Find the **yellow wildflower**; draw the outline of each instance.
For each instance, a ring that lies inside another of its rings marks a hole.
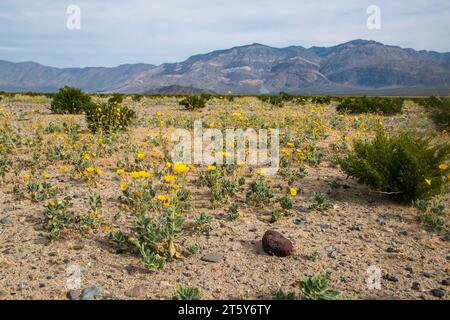
[[[128,188],[126,187],[128,187],[126,183],[121,183],[120,186],[121,190],[124,190]]]
[[[290,187],[290,192],[291,196],[295,197],[297,194],[297,188],[293,187],[291,189]]]
[[[144,159],[145,155],[144,153],[138,153],[137,156],[138,159]]]
[[[171,182],[175,181],[176,177],[172,175],[167,175],[165,176],[164,177],[164,181],[168,183],[173,183]]]
[[[117,174],[121,175],[124,174],[124,169],[117,169],[117,172],[116,170]]]
[[[173,170],[178,174],[182,174],[186,173],[190,169],[187,165],[182,162],[178,162],[173,165]]]
[[[213,165],[209,165],[208,167],[208,171],[214,171],[218,168],[217,167]]]
[[[439,165],[439,169],[443,171],[447,169],[448,167],[449,166],[445,163],[443,163]]]

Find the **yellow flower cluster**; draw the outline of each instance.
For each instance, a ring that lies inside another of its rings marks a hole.
[[[134,171],[130,173],[130,174],[133,179],[144,178],[149,178],[151,177],[151,173],[147,171],[145,171],[141,170],[143,171]]]
[[[183,174],[189,171],[190,170],[189,166],[188,166],[182,162],[178,162],[174,164],[173,167],[174,172],[176,172],[178,174]]]

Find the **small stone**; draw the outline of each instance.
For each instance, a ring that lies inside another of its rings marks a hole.
[[[65,258],[63,261],[64,264],[69,264],[70,263],[70,259]]]
[[[101,287],[93,286],[91,287],[86,288],[81,292],[80,299],[83,300],[88,300],[93,298],[99,294],[102,290],[102,288]]]
[[[386,252],[391,253],[398,253],[399,251],[399,250],[391,246],[387,248],[386,251]]]
[[[426,278],[432,278],[432,275],[431,274],[427,272],[423,272],[422,275]]]
[[[384,276],[385,279],[392,282],[397,282],[399,281],[397,276],[396,276],[392,274],[388,274]]]
[[[290,255],[294,250],[292,242],[286,238],[280,233],[276,231],[272,230],[267,230],[262,239],[262,247],[266,253],[280,257],[285,257]]]
[[[444,279],[446,280],[442,280],[441,284],[447,286],[449,286],[450,284],[450,279]]]
[[[378,224],[383,225],[381,226],[385,225],[385,217],[383,216],[379,216],[377,220]]]
[[[0,221],[3,225],[7,225],[9,222],[9,217],[3,217]]]
[[[445,294],[443,290],[439,289],[433,289],[430,291],[433,296],[439,298],[445,297],[444,296]]]
[[[416,282],[413,282],[412,285],[412,289],[419,291],[421,286],[420,287],[420,283]]]
[[[407,271],[411,273],[413,273],[413,269],[412,266],[408,266],[404,269]]]
[[[132,298],[143,296],[145,293],[145,289],[143,286],[139,285],[138,285],[126,291],[125,292],[124,294],[129,297],[133,297]]]
[[[39,288],[44,288],[46,285],[43,283],[39,283]]]
[[[328,224],[321,224],[319,225],[321,229],[325,230],[330,228],[332,226]]]
[[[224,257],[224,255],[220,253],[210,253],[205,255],[200,259],[203,261],[216,263],[222,261]]]
[[[308,222],[307,221],[306,219],[295,219],[294,222],[294,224],[299,225],[304,225]]]
[[[67,293],[67,297],[71,300],[78,300],[80,296],[80,290],[71,290]]]

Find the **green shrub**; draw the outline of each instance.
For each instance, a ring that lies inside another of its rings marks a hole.
[[[124,97],[124,95],[119,93],[114,93],[110,98],[109,96],[108,103],[111,104],[115,104],[119,105],[122,104]]]
[[[207,106],[206,105],[206,104],[210,98],[210,96],[206,95],[203,95],[199,96],[188,96],[183,99],[178,103],[186,108],[186,109],[191,111],[197,109],[201,109]]]
[[[380,129],[373,141],[355,141],[353,151],[349,151],[346,157],[338,160],[344,173],[357,178],[361,182],[379,191],[388,193],[395,199],[402,202],[428,198],[442,193],[448,181],[447,176],[449,170],[446,164],[450,154],[450,145],[446,144],[435,145],[431,143],[430,138],[419,136],[412,132],[404,131],[396,135],[388,136]]]
[[[79,89],[67,86],[60,89],[53,97],[50,108],[52,112],[60,114],[80,114],[89,109],[92,102],[90,96],[84,93]]]
[[[285,102],[294,101],[295,97],[285,92],[280,92],[280,94],[278,95],[264,95],[258,96],[258,99],[262,101],[263,102],[271,104],[272,106],[280,108],[283,107]]]
[[[314,96],[313,98],[312,96],[311,102],[315,104],[330,104],[331,102],[331,97],[327,96]]]
[[[450,98],[443,98],[431,97],[426,99],[421,99],[417,102],[422,105],[428,108],[430,113],[431,118],[434,122],[439,128],[450,129]]]
[[[385,115],[392,115],[396,114],[401,113],[403,106],[403,98],[392,98],[370,97],[354,97],[352,98],[346,98],[342,100],[336,108],[339,113],[377,113]]]
[[[115,132],[121,130],[126,130],[129,125],[136,119],[136,115],[135,111],[125,106],[120,105],[115,102],[104,103],[92,104],[86,111],[86,120],[88,124],[88,128],[93,132],[102,131],[106,133],[110,133]]]
[[[143,96],[142,94],[136,94],[132,95],[132,101],[136,102],[140,102],[142,100]]]

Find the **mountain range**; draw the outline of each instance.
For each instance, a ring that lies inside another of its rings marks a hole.
[[[49,67],[33,62],[16,63],[0,60],[0,91],[34,91],[53,92],[65,85],[74,86],[89,92],[156,93],[224,93],[231,91],[236,94],[264,94],[286,92],[297,94],[350,94],[413,95],[450,94],[450,53],[441,53],[430,51],[417,51],[365,40],[354,40],[337,46],[304,48],[300,46],[292,46],[284,48],[275,48],[257,43],[193,56],[182,62],[157,65],[145,64],[129,64],[116,67],[59,68]]]

